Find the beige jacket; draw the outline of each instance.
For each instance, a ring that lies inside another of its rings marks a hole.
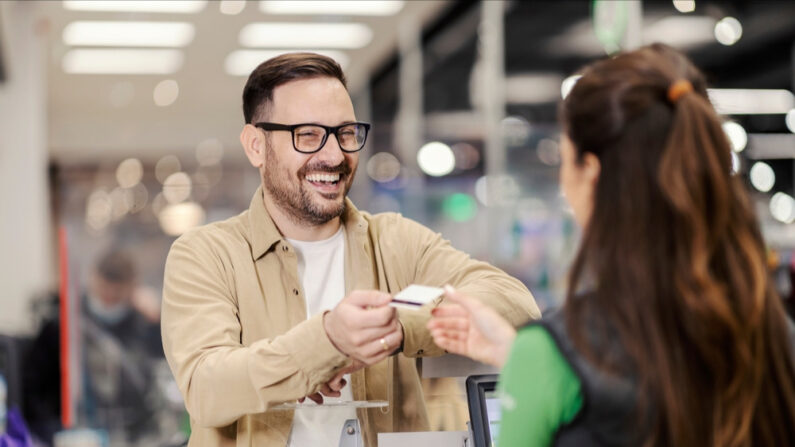
[[[291,429],[293,411],[267,411],[279,403],[293,401],[314,392],[351,360],[334,348],[323,329],[321,314],[308,319],[294,249],[281,235],[264,207],[261,186],[251,201],[250,209],[226,221],[210,224],[184,234],[172,246],[166,262],[162,311],[162,335],[166,357],[184,398],[191,420],[192,434],[188,446],[285,446]],[[529,291],[516,279],[451,247],[440,235],[415,222],[392,212],[375,215],[359,212],[349,200],[343,219],[346,240],[345,265],[346,294],[355,289],[377,289],[394,294],[412,283],[435,286],[449,284],[490,304],[516,325],[541,315]],[[389,400],[389,408],[357,410],[366,446],[376,446],[378,432],[429,430],[415,357],[442,355],[425,328],[430,310],[398,312],[404,331],[404,352],[352,374],[352,389],[355,400]]]

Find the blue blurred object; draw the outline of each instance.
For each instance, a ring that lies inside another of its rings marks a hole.
[[[6,429],[7,409],[7,385],[5,380],[2,374],[0,374],[0,433],[5,433]]]
[[[33,447],[32,439],[23,419],[20,413],[16,408],[8,409],[7,415],[6,432],[0,436],[0,447]]]

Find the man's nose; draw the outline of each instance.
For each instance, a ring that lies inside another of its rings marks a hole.
[[[324,145],[316,154],[316,158],[324,161],[332,166],[338,166],[345,158],[344,152],[341,149],[337,137],[334,133],[330,133]]]

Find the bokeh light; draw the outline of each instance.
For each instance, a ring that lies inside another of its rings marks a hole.
[[[522,116],[507,116],[501,122],[501,128],[503,135],[504,141],[507,146],[521,146],[526,144],[531,134],[531,127],[529,122]]]
[[[148,201],[148,191],[142,183],[139,183],[126,191],[125,198],[130,215],[131,214],[137,213],[144,209]]]
[[[401,169],[401,165],[398,159],[392,154],[388,152],[378,152],[370,157],[367,162],[366,171],[369,177],[375,181],[381,183],[389,182],[395,179],[400,173]]]
[[[773,217],[779,221],[788,224],[795,222],[795,199],[791,196],[782,192],[777,192],[771,197],[770,204],[770,210]]]
[[[153,91],[153,99],[156,105],[160,107],[165,107],[171,105],[177,100],[179,93],[179,88],[178,83],[174,80],[168,79],[160,82],[156,85]]]
[[[455,160],[455,168],[461,170],[467,170],[475,168],[481,160],[481,155],[477,148],[471,144],[464,142],[460,142],[452,145],[451,148],[454,154]]]
[[[717,22],[715,26],[714,32],[716,40],[720,43],[727,46],[735,44],[742,37],[742,25],[735,17],[725,17]]]
[[[191,195],[192,182],[190,177],[185,172],[178,172],[169,176],[164,183],[163,190],[163,195],[167,202],[171,204],[179,203],[187,199]]]
[[[86,209],[86,224],[91,228],[95,230],[102,230],[109,224],[112,218],[112,206],[108,192],[103,189],[99,189],[92,192],[88,199]]]
[[[128,198],[130,194],[128,189],[117,187],[110,192],[109,197],[111,204],[111,214],[112,220],[117,221],[124,217],[130,210],[129,204],[132,200]]]
[[[517,202],[521,193],[519,184],[511,175],[498,175],[494,176],[484,176],[475,181],[475,196],[484,206],[511,206]]]
[[[792,109],[787,112],[785,116],[785,122],[787,127],[790,132],[795,133],[795,109]]]
[[[743,126],[735,122],[729,121],[725,121],[722,126],[730,142],[734,152],[741,152],[746,148],[748,141],[748,137],[746,131]]]
[[[775,183],[775,174],[771,166],[764,162],[756,162],[751,168],[749,174],[751,184],[758,190],[762,192],[767,192],[771,190]]]
[[[188,230],[204,223],[205,217],[205,211],[200,205],[194,202],[182,202],[184,203],[171,204],[162,209],[158,215],[158,219],[161,229],[167,234],[171,236],[177,236],[182,234]]]
[[[235,15],[239,14],[244,10],[246,3],[244,0],[221,0],[219,4],[219,9],[222,14],[229,15]]]
[[[582,76],[578,74],[576,75],[572,75],[564,79],[561,84],[561,95],[562,99],[565,99],[573,88],[576,83]]]
[[[542,163],[551,166],[556,166],[560,164],[560,154],[558,142],[552,139],[544,138],[538,141],[536,148],[537,155]]]
[[[181,164],[179,160],[176,156],[172,155],[168,155],[163,157],[156,163],[155,170],[155,176],[160,183],[164,183],[169,176],[177,172],[181,171]]]
[[[731,152],[732,168],[732,173],[735,174],[739,173],[740,170],[742,166],[741,158],[740,157],[737,153],[733,152]]]
[[[224,146],[218,138],[208,138],[199,143],[196,148],[196,158],[200,166],[214,165],[220,163],[224,154]]]
[[[453,171],[455,167],[455,157],[453,152],[449,146],[440,142],[429,142],[420,148],[417,155],[417,159],[420,169],[428,175],[437,177],[446,175]]]
[[[122,161],[118,166],[116,170],[116,179],[119,185],[123,188],[131,188],[141,181],[143,174],[143,165],[141,161],[135,158],[129,158]]]
[[[684,13],[689,13],[695,11],[695,0],[673,0],[673,5],[679,12]]]

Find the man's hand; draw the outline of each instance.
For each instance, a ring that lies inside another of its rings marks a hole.
[[[501,368],[506,361],[511,345],[516,335],[515,329],[503,318],[492,309],[479,301],[457,292],[451,286],[445,286],[446,299],[444,304],[432,310],[432,318],[427,325],[436,344],[449,352],[466,356],[481,362],[493,365]]]
[[[354,360],[354,362],[349,366],[341,370],[328,382],[322,385],[319,392],[306,396],[306,397],[321,405],[324,401],[323,396],[330,397],[339,397],[341,394],[340,390],[346,386],[347,382],[344,378],[345,374],[349,374],[363,368],[366,365],[358,361]],[[303,402],[306,398],[300,398],[299,403]]]
[[[387,305],[391,300],[391,295],[377,291],[354,291],[340,302],[334,309],[326,313],[323,318],[324,328],[330,340],[339,351],[366,365],[372,365],[382,360],[395,351],[402,341],[403,334],[395,308]]]

